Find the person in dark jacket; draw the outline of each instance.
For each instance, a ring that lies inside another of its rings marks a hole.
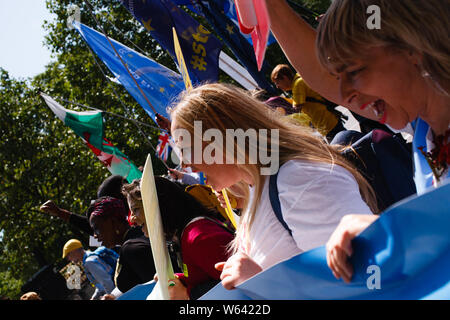
[[[95,235],[89,223],[87,216],[73,213],[65,209],[61,208],[52,200],[48,200],[43,204],[41,205],[40,210],[51,215],[59,218],[75,227],[79,230],[92,236]],[[97,193],[97,198],[108,196],[120,199],[124,202],[124,205],[128,208],[127,202],[121,191],[122,190],[122,186],[126,181],[122,176],[118,175],[112,175],[105,179],[98,188]],[[94,203],[94,200],[90,201]]]
[[[113,248],[120,245],[119,256],[115,276],[115,283],[117,288],[124,293],[135,286],[152,280],[156,272],[149,240],[142,232],[139,227],[130,227],[127,219],[128,213],[128,209],[124,204],[122,200],[106,196],[98,199],[88,208],[87,215],[91,227],[94,231],[94,235],[102,244],[108,248]]]

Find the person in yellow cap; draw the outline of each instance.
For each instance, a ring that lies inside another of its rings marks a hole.
[[[115,287],[114,280],[113,282],[118,256],[118,254],[112,250],[102,246],[98,248],[94,251],[84,250],[82,243],[76,239],[72,239],[67,241],[63,248],[63,253],[62,257],[74,263],[82,263],[85,273],[90,282],[95,285],[96,289],[90,300],[95,300],[100,299],[101,296],[111,293]]]
[[[73,261],[74,260],[68,257],[68,256],[70,253],[74,253],[77,249],[83,248],[83,246],[81,242],[79,240],[75,239],[70,239],[72,240],[67,241],[63,249],[63,254],[62,258],[66,258],[67,257],[69,261]]]

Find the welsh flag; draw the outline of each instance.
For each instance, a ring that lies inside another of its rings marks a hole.
[[[94,153],[98,158],[107,168],[113,175],[120,175],[126,178],[129,183],[136,179],[140,179],[143,173],[119,150],[108,140],[104,137],[103,116],[101,111],[93,111],[77,112],[66,109],[49,96],[43,93],[39,93],[49,107],[59,119],[72,129],[77,135],[81,137],[86,144]]]

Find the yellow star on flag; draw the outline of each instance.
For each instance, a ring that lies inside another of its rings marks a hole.
[[[233,27],[231,25],[227,24],[226,28],[228,32],[230,35],[234,33],[233,31]]]
[[[160,87],[159,91],[162,93],[166,92],[164,91],[166,90],[162,87]]]
[[[151,27],[151,24],[152,20],[150,17],[147,21],[143,20],[144,27],[149,31],[151,31],[155,30],[155,29]]]

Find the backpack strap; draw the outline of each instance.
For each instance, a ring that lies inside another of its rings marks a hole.
[[[292,232],[283,218],[281,208],[280,199],[279,201],[277,182],[278,172],[275,174],[270,176],[269,185],[269,198],[275,215],[284,228],[288,231],[291,236],[292,236]]]
[[[317,103],[321,104],[325,106],[329,112],[333,113],[339,120],[348,120],[348,116],[344,115],[343,113],[336,109],[335,108],[339,105],[325,99],[322,101],[312,97],[306,97],[305,101],[310,102]]]

